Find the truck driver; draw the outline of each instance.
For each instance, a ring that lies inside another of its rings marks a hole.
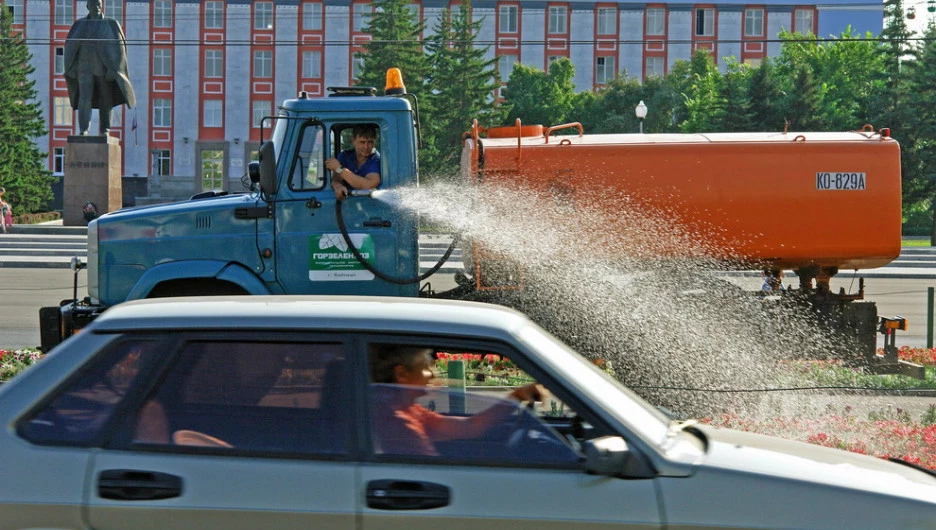
[[[350,189],[375,189],[381,182],[380,167],[380,154],[375,150],[376,135],[376,128],[372,125],[357,125],[352,130],[352,141],[353,147],[342,151],[336,158],[330,158],[325,161],[325,167],[333,173],[331,184],[339,200],[343,200],[349,193]]]

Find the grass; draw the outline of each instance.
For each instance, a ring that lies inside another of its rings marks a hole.
[[[929,238],[912,238],[914,239],[902,238],[902,247],[927,247],[931,246]]]

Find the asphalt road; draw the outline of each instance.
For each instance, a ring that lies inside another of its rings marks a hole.
[[[73,276],[69,269],[0,268],[0,348],[13,348],[34,347],[39,344],[38,313],[40,307],[58,305],[60,301],[72,297]],[[866,280],[866,299],[877,302],[880,316],[902,316],[908,319],[910,327],[908,331],[898,332],[897,345],[925,346],[927,338],[927,287],[936,286],[936,279],[911,279],[870,278]],[[450,275],[438,275],[430,280],[436,290],[444,290],[450,283]],[[832,288],[836,291],[843,286],[849,291],[857,290],[857,283],[852,287],[847,277],[832,280]],[[79,273],[78,294],[80,298],[87,294],[87,275],[83,270]],[[750,283],[751,290],[759,287],[760,278],[755,277],[739,280]]]

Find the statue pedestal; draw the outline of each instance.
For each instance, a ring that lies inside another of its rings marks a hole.
[[[88,224],[83,212],[84,205],[89,201],[94,204],[99,215],[119,209],[123,206],[121,176],[121,149],[118,139],[110,136],[69,136],[65,153],[65,167],[63,187],[63,226],[83,226]]]

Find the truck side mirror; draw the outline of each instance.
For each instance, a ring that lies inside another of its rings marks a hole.
[[[261,191],[267,196],[272,196],[276,194],[276,165],[274,144],[268,140],[259,148],[259,183]]]

